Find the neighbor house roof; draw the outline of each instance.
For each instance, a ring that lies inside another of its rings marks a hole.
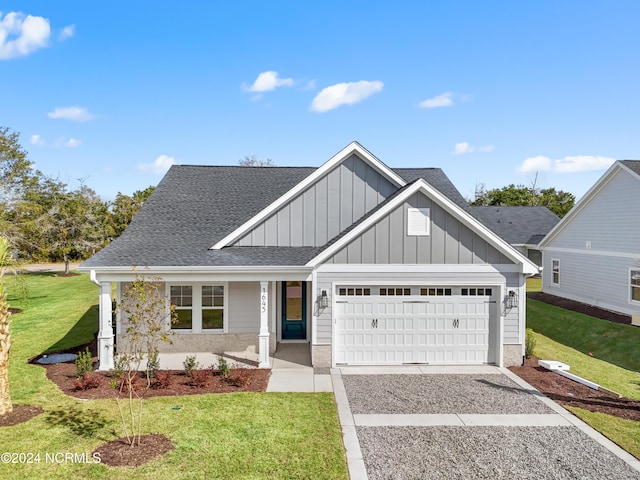
[[[620,161],[620,162],[632,171],[638,175],[640,175],[640,160],[622,160],[624,161]]]
[[[123,234],[102,250],[82,264],[82,268],[121,266],[225,266],[258,265],[303,265],[325,247],[228,247],[211,251],[211,246],[268,206],[317,170],[312,167],[252,167],[230,166],[177,166],[173,165]],[[422,178],[456,204],[467,207],[464,199],[439,168],[421,169],[393,169],[394,173],[408,181]]]
[[[499,236],[512,245],[536,245],[561,219],[546,207],[508,206],[470,206],[469,212]]]

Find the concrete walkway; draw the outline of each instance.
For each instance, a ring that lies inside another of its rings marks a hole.
[[[482,426],[486,427],[515,426],[531,426],[550,427],[561,426],[577,428],[621,459],[634,469],[640,473],[640,461],[625,451],[559,405],[543,395],[534,396],[551,409],[552,413],[536,414],[352,414],[342,375],[383,374],[456,374],[460,373],[491,374],[503,374],[525,390],[536,392],[533,387],[507,369],[488,366],[462,367],[408,366],[406,367],[347,367],[331,369],[331,376],[341,425],[349,472],[351,480],[367,480],[368,476],[357,433],[357,427],[450,426]]]
[[[272,359],[272,371],[267,388],[267,392],[330,392],[334,390],[329,372],[316,373],[311,365],[310,347],[308,343],[279,343],[276,351]]]

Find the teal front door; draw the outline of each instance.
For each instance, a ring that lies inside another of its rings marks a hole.
[[[296,281],[282,282],[282,340],[306,340],[306,282]]]

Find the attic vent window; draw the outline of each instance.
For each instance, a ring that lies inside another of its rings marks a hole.
[[[408,222],[407,236],[428,236],[430,233],[430,208],[408,208],[407,214]]]

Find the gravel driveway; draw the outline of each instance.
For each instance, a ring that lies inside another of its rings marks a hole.
[[[538,391],[525,389],[503,374],[431,374],[341,375],[349,407],[362,458],[368,479],[640,479],[639,472],[577,427],[566,421],[558,425],[534,426],[536,419],[544,417],[564,418],[554,409],[544,404]],[[474,416],[484,419],[498,418],[507,425],[487,424],[465,425],[439,424],[437,420],[453,414]],[[406,426],[384,425],[386,416],[408,419],[417,414],[437,419],[432,427],[410,423]],[[522,419],[524,414],[533,424],[509,424],[511,419]],[[378,419],[383,422],[378,426],[374,420]]]

